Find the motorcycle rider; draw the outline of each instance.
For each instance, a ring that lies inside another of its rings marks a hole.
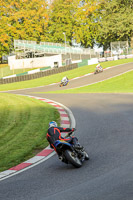
[[[64,86],[65,84],[66,83],[70,80],[66,77],[67,76],[63,77],[61,81],[63,84]]]
[[[96,67],[96,71],[99,72],[103,70],[102,65],[101,67],[100,62]]]
[[[83,147],[78,143],[78,139],[76,137],[72,136],[69,135],[69,133],[68,134],[68,136],[67,137],[63,137],[61,136],[61,132],[65,132],[70,132],[70,134],[76,130],[74,129],[76,128],[69,128],[57,127],[57,123],[54,121],[53,121],[49,123],[49,126],[47,136],[46,136],[49,143],[52,149],[53,147],[56,152],[56,150],[54,146],[54,142],[57,140],[63,140],[68,142],[69,143],[73,144],[74,146],[75,147],[79,149],[83,149]]]

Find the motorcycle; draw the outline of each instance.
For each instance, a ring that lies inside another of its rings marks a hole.
[[[103,69],[96,69],[94,73],[95,74],[97,74],[103,72]]]
[[[85,151],[83,147],[83,149],[79,149],[77,145],[76,147],[70,143],[67,142],[63,140],[56,140],[54,144],[55,148],[60,160],[65,163],[68,164],[72,164],[74,167],[79,168],[80,168],[85,160],[89,160],[89,156],[88,155]],[[69,133],[66,137],[71,136],[69,135],[73,133]]]
[[[59,85],[59,87],[66,86],[68,85],[69,81],[68,79],[66,82],[61,82]]]

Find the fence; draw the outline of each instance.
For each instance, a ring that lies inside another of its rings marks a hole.
[[[77,68],[79,66],[76,64],[77,63],[73,64],[67,66],[56,68],[51,69],[43,72],[44,71],[32,74],[25,75],[13,77],[12,78],[0,79],[0,84],[4,84],[16,82],[24,81],[38,78],[51,75],[59,73],[73,69]]]

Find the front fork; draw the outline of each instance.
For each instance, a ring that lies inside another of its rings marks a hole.
[[[85,155],[83,151],[81,150],[77,150],[79,149],[75,150],[77,152],[78,156],[78,157],[81,161],[82,163],[85,159]]]

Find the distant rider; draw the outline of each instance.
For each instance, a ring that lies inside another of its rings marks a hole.
[[[103,71],[103,69],[101,65],[99,63],[96,67],[96,71],[99,72]]]
[[[66,76],[64,77],[63,77],[61,81],[63,84],[64,85],[68,83],[69,81],[69,80]]]
[[[69,128],[57,127],[57,123],[54,121],[53,121],[49,123],[49,126],[47,135],[47,139],[52,149],[53,147],[56,152],[56,150],[54,146],[55,141],[58,140],[63,140],[68,142],[69,143],[73,144],[74,146],[75,147],[79,149],[83,149],[83,147],[78,143],[78,139],[76,137],[68,135],[66,138],[61,136],[61,132],[74,132],[75,130],[75,128]]]

